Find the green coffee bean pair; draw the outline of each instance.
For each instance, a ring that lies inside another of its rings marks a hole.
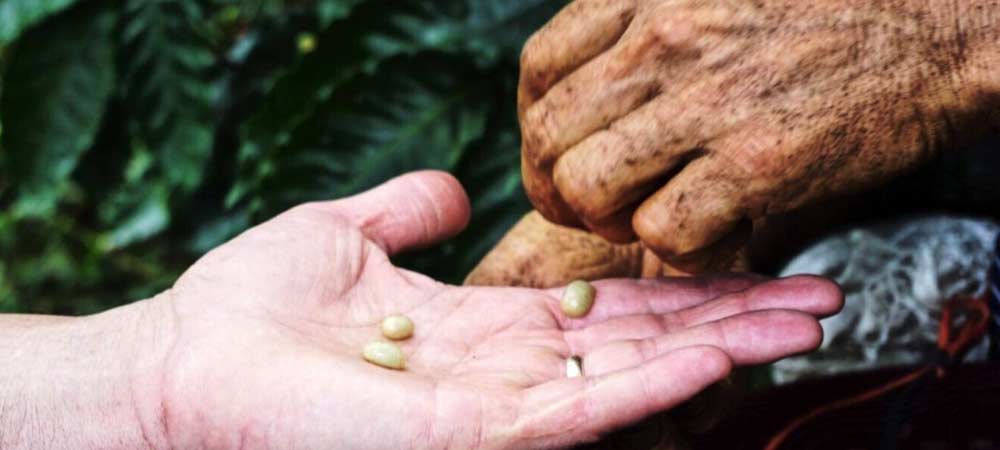
[[[368,343],[363,350],[363,356],[366,361],[382,367],[399,370],[405,369],[406,364],[405,355],[400,347],[393,342],[379,340]],[[412,336],[414,329],[414,325],[411,319],[404,315],[398,314],[384,318],[380,324],[381,333],[387,338],[393,340],[403,340]]]

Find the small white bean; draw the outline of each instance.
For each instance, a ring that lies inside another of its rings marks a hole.
[[[561,310],[568,316],[574,318],[580,318],[586,316],[593,306],[596,293],[595,288],[588,282],[581,280],[576,280],[567,285],[561,300]]]
[[[390,369],[401,370],[405,368],[406,362],[405,356],[401,348],[394,343],[383,341],[373,341],[364,346],[363,358],[367,361],[376,365]]]
[[[404,315],[398,314],[389,316],[383,319],[380,325],[382,334],[387,338],[394,340],[401,340],[409,338],[413,335],[414,328],[414,324],[411,319]]]

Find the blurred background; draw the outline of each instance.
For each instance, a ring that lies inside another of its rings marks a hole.
[[[518,127],[515,108],[519,52],[525,40],[567,2],[563,0],[0,0],[0,311],[84,315],[150,296],[164,289],[199,256],[242,231],[300,202],[346,197],[407,171],[432,167],[456,174],[471,196],[474,217],[465,233],[442,245],[396,259],[398,264],[456,284],[530,207],[521,188]],[[984,295],[992,260],[994,284],[1000,287],[1000,135],[959,151],[943,152],[927,165],[874,191],[826,202],[773,219],[751,248],[753,270],[772,275],[821,274],[840,282],[848,299],[846,311],[822,323],[827,336],[820,351],[757,371],[761,385],[818,377],[826,383],[784,393],[789,413],[770,416],[774,426],[761,426],[755,402],[726,426],[758,428],[717,436],[743,438],[755,432],[764,438],[809,405],[830,401],[802,394],[847,395],[829,388],[835,374],[917,364],[936,357],[937,324],[944,300],[957,295]],[[1000,361],[1000,320],[996,320],[992,359]],[[979,401],[1000,389],[975,381],[991,391],[970,395]],[[973,359],[986,359],[987,345],[981,344]],[[773,408],[772,397],[762,397],[758,404]],[[727,448],[709,441],[703,448]],[[882,417],[882,404],[870,416]],[[1000,312],[1000,293],[993,304]]]
[[[521,188],[515,102],[519,52],[524,41],[566,2],[553,0],[0,0],[0,312],[87,314],[149,296],[165,288],[200,255],[256,223],[300,202],[341,197],[364,190],[400,173],[427,167],[454,172],[467,188],[474,204],[469,230],[447,244],[399,259],[399,263],[446,281],[458,282],[529,207]]]

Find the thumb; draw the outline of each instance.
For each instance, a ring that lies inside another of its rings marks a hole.
[[[365,236],[391,255],[408,250],[425,247],[444,240],[457,234],[465,228],[469,220],[470,212],[469,200],[458,180],[448,173],[439,171],[421,171],[405,174],[390,180],[368,191],[343,199],[327,203],[333,212],[360,228]]]

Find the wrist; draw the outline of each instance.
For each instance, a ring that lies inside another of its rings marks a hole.
[[[172,317],[157,312],[165,302],[150,299],[93,316],[76,318],[33,316],[0,316],[0,347],[8,349],[0,364],[0,448],[12,450],[41,448],[54,449],[158,449],[166,447],[161,417],[159,379],[168,344]]]

